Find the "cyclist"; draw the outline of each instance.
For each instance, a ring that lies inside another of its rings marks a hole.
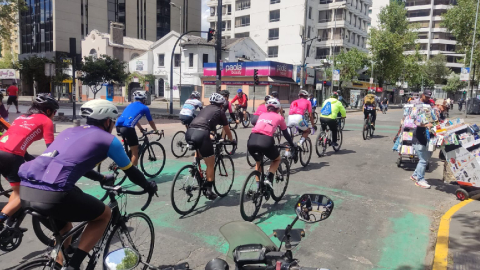
[[[195,91],[190,95],[190,98],[186,100],[184,104],[180,113],[179,119],[181,120],[183,124],[188,126],[196,116],[193,112],[198,108],[203,109],[203,103],[200,101],[201,95],[199,92]]]
[[[267,94],[264,99],[265,102],[259,105],[259,106],[252,117],[251,120],[252,125],[255,126],[260,115],[263,113],[267,112],[266,103],[268,100],[272,98],[272,96],[268,95]]]
[[[0,172],[9,182],[13,190],[11,194],[8,202],[3,208],[0,214],[0,231],[2,231],[4,226],[4,222],[17,211],[21,208],[19,192],[20,186],[20,179],[18,175],[19,168],[25,161],[25,159],[30,160],[35,159],[25,151],[33,142],[44,138],[47,147],[54,141],[54,126],[52,120],[56,112],[59,108],[57,101],[48,94],[39,94],[33,102],[27,113],[17,118],[10,127],[0,138]]]
[[[139,157],[138,148],[139,143],[137,133],[136,135],[135,126],[136,126],[142,131],[144,130],[139,122],[139,121],[144,115],[147,119],[149,124],[154,131],[158,132],[155,124],[151,116],[149,108],[145,105],[146,99],[146,91],[135,91],[133,94],[135,101],[128,105],[118,119],[116,123],[116,129],[126,141],[131,151],[132,155],[131,160],[134,166],[137,166]]]
[[[367,118],[370,113],[372,116],[371,121],[371,125],[374,130],[375,130],[376,110],[376,101],[375,90],[369,90],[369,92],[364,98],[364,104],[363,109],[364,115],[364,119],[368,119]]]
[[[236,110],[239,110],[240,115],[240,119],[241,119],[245,120],[246,116],[246,115],[242,113],[245,112],[247,110],[248,102],[248,98],[246,94],[244,94],[242,89],[238,89],[237,91],[237,95],[232,99],[231,104],[232,104],[236,101],[238,101],[238,104],[236,104]]]
[[[309,96],[309,100],[311,104],[312,110],[313,111],[315,111],[317,106],[317,99],[313,96],[315,95],[311,94]]]
[[[278,92],[276,91],[272,91],[270,94],[272,97],[277,99],[280,100],[278,97]],[[280,115],[284,118],[285,118],[285,114],[284,116],[285,111],[282,107],[280,110]]]
[[[346,111],[342,104],[338,99],[338,95],[335,91],[330,98],[324,101],[322,106],[320,120],[321,126],[323,131],[325,131],[327,126],[330,128],[332,135],[332,146],[336,147],[338,146],[337,142],[338,128],[337,118],[339,114],[344,118],[346,117]]]
[[[299,145],[302,145],[305,140],[308,136],[310,129],[306,120],[304,117],[305,112],[308,111],[310,120],[310,123],[314,123],[314,119],[313,119],[311,103],[307,100],[308,96],[308,92],[304,90],[300,90],[298,95],[300,99],[293,101],[290,107],[289,115],[288,120],[288,127],[296,127],[303,132],[302,137],[299,142]]]
[[[264,155],[272,161],[270,168],[264,183],[271,187],[274,175],[278,168],[281,160],[281,157],[279,151],[275,145],[273,135],[279,126],[285,138],[290,144],[292,149],[294,149],[292,139],[287,129],[284,119],[279,115],[279,111],[281,108],[280,102],[275,98],[271,98],[266,103],[267,112],[260,115],[256,125],[254,127],[248,141],[247,146],[248,151],[256,162],[256,170],[260,171],[261,162]]]
[[[382,109],[385,108],[385,111],[387,111],[389,102],[387,98],[385,96],[381,103]]]
[[[206,172],[207,178],[207,193],[206,195],[208,199],[213,200],[218,196],[212,191],[212,189],[214,182],[214,168],[215,156],[213,144],[210,135],[210,131],[216,132],[216,125],[223,125],[223,131],[227,136],[230,141],[233,141],[232,136],[226,116],[222,110],[225,103],[225,100],[223,96],[217,93],[213,93],[209,100],[211,105],[205,107],[191,123],[186,133],[186,140],[189,145],[193,145],[196,149],[198,149],[201,156],[196,158],[204,158],[207,168]]]
[[[225,114],[228,109],[231,118],[234,122],[235,121],[238,125],[239,121],[240,120],[236,119],[235,115],[232,110],[231,104],[232,103],[228,101],[230,93],[228,90],[223,90],[219,93],[224,97],[225,101],[225,102],[223,106],[223,111]]]
[[[65,234],[71,227],[71,222],[79,222],[88,221],[79,243],[69,263],[68,269],[79,269],[81,263],[88,253],[102,236],[110,220],[111,212],[110,208],[96,198],[81,191],[75,184],[83,176],[102,183],[109,184],[114,180],[112,176],[105,176],[93,170],[96,164],[109,157],[115,161],[132,182],[142,187],[151,194],[155,193],[157,189],[156,183],[147,181],[144,176],[136,167],[132,165],[122,146],[121,142],[112,134],[115,119],[118,115],[118,110],[111,102],[104,100],[93,100],[84,104],[81,108],[81,115],[87,119],[87,125],[70,128],[63,131],[58,135],[56,140],[47,148],[41,156],[22,165],[19,172],[21,183],[20,195],[23,207],[32,209],[42,214],[53,218],[58,228],[62,228],[60,232]]]

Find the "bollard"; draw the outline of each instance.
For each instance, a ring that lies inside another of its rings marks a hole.
[[[56,128],[56,123],[53,124],[54,129],[54,133],[57,133]]]
[[[77,119],[73,120],[73,125],[76,126],[80,126],[80,119]]]

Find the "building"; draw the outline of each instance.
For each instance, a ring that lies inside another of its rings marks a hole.
[[[186,97],[194,90],[200,91],[202,84],[201,79],[204,73],[204,64],[215,61],[215,39],[209,42],[205,39],[200,37],[187,35],[182,38],[181,43],[176,48],[174,54],[173,67],[173,86],[170,88],[170,72],[173,46],[181,34],[172,31],[150,46],[149,51],[130,61],[129,64],[129,70],[131,73],[136,72],[143,75],[151,74],[155,76],[154,96],[170,98],[170,89],[173,88],[173,95],[174,99]],[[222,51],[222,61],[229,62],[264,61],[266,58],[266,53],[250,38],[236,38],[232,39],[223,40]]]
[[[447,9],[456,4],[456,0],[406,0],[405,2],[408,20],[413,24],[417,24],[419,26],[418,33],[418,38],[417,42],[420,46],[420,54],[425,55],[425,60],[429,59],[432,55],[442,54],[446,55],[447,61],[447,66],[456,73],[459,73],[464,64],[457,62],[464,58],[464,54],[460,54],[456,52],[456,42],[454,37],[447,30],[441,26],[442,19],[441,15],[447,11]]]
[[[366,52],[367,24],[371,22],[367,12],[371,4],[371,0],[254,0],[224,0],[222,11],[222,36],[228,38],[251,37],[268,55],[268,60],[282,62],[297,65],[301,64],[304,57],[302,41],[302,37],[306,31],[306,39],[313,39],[307,43],[306,64],[319,64],[334,52],[339,53],[342,48],[357,48]],[[206,3],[210,8],[210,15],[208,19],[211,28],[216,28],[217,14],[217,1],[211,0]]]
[[[371,24],[370,22],[367,26],[369,30],[370,27],[372,27],[378,28],[379,23],[378,20],[378,16],[380,13],[381,9],[385,7],[389,4],[390,0],[374,0],[376,1],[372,1],[372,5],[369,9],[369,15],[371,19]]]

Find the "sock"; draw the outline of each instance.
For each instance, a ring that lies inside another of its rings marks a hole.
[[[86,252],[80,249],[76,249],[70,261],[69,266],[75,269],[80,269],[80,266],[83,261],[88,254],[88,252]]]
[[[304,144],[302,143],[306,140],[304,139],[306,138],[302,137],[299,142],[300,144]]]
[[[267,176],[267,179],[272,183],[273,182],[274,174],[271,172],[269,172]]]
[[[206,184],[207,190],[211,192],[212,191],[213,183],[214,182],[207,181]]]
[[[3,224],[9,217],[8,215],[2,212],[0,212],[0,224]]]

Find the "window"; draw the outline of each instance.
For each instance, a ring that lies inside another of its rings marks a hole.
[[[193,68],[194,62],[194,55],[193,53],[189,53],[189,67]]]
[[[242,33],[235,33],[235,38],[238,38],[249,37],[249,32],[246,32]]]
[[[430,9],[426,10],[415,10],[409,11],[407,12],[407,16],[408,18],[417,17],[421,17],[430,16]]]
[[[274,57],[278,57],[278,46],[271,46],[273,47],[268,47],[268,57],[272,58]]]
[[[439,10],[437,9],[433,11],[433,16],[441,16],[445,13],[446,13],[447,10],[445,9]]]
[[[211,22],[210,24],[210,28],[212,29],[216,29],[216,23],[215,22]]]
[[[330,39],[331,35],[330,33],[331,29],[319,29],[318,32],[318,36],[320,40],[321,38],[321,41],[325,41]]]
[[[89,53],[89,57],[90,56],[94,58],[98,57],[97,56],[97,51],[95,49],[91,49]]]
[[[320,0],[320,4],[326,4],[333,3],[333,0]]]
[[[312,7],[309,7],[309,11],[308,16],[309,19],[312,19]]]
[[[250,15],[245,16],[237,17],[236,16],[235,23],[235,27],[240,27],[249,26],[250,24]]]
[[[210,16],[215,16],[215,7],[210,7]]]
[[[321,10],[323,11],[319,11],[319,15],[318,22],[321,23],[326,22],[330,22],[332,17],[332,11],[328,10]]]
[[[310,38],[311,26],[308,26],[307,31],[307,38]]]
[[[337,21],[344,20],[345,18],[346,11],[343,9],[335,9],[335,17]]]
[[[206,64],[204,63],[208,63],[209,59],[209,55],[207,54],[203,54],[203,58],[202,63],[203,63],[202,67]]]
[[[231,15],[231,5],[225,5],[223,6],[222,7],[222,15]]]
[[[326,59],[330,54],[330,49],[328,48],[317,48],[316,52],[316,56],[315,59]]]
[[[181,56],[180,54],[175,54],[174,57],[174,67],[178,67],[180,66]]]
[[[236,3],[236,8],[237,12],[239,10],[249,9],[250,7],[250,0],[237,0]]]
[[[165,61],[164,63],[165,57],[165,55],[163,54],[158,54],[158,66],[160,67],[164,67],[165,65]]]
[[[273,4],[280,3],[280,0],[270,0],[270,4]]]
[[[418,39],[428,39],[428,32],[419,32],[418,35]]]
[[[231,29],[231,21],[229,20],[227,21],[222,21],[222,31],[230,31]]]
[[[275,40],[279,39],[279,28],[275,28],[273,29],[269,29],[269,40]]]
[[[280,21],[280,10],[274,10],[270,11],[270,22],[273,22]]]

